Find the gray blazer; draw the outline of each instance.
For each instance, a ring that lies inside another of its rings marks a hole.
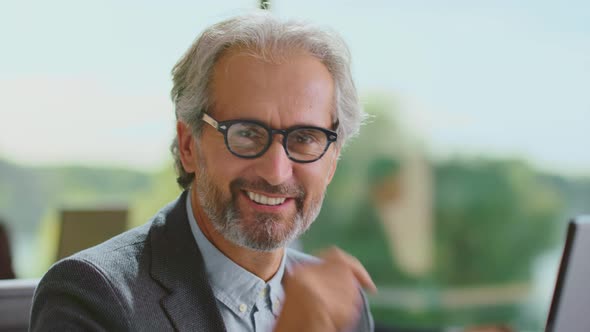
[[[53,265],[40,282],[35,292],[30,327],[31,331],[62,330],[119,331],[225,331],[225,327],[207,278],[202,256],[191,232],[185,208],[186,192],[157,213],[150,222],[126,232],[99,245],[76,254]],[[372,330],[372,321],[365,298],[365,306],[357,331],[368,331]],[[286,258],[295,262],[307,262],[313,257],[290,250]]]

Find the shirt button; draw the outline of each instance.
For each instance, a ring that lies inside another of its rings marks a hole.
[[[247,305],[242,303],[242,304],[239,305],[239,310],[242,314],[243,313],[247,310]]]
[[[276,312],[278,310],[280,305],[279,301],[274,301],[273,304],[273,308]]]
[[[259,292],[260,297],[264,297],[266,295],[267,291],[266,287],[265,289],[264,287],[260,292],[260,294]]]

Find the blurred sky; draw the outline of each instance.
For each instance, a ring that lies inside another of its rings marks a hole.
[[[409,130],[423,139],[431,155],[442,158],[458,154],[524,158],[540,168],[570,174],[590,174],[590,1],[396,1],[376,0],[284,1],[272,0],[272,11],[281,16],[300,18],[331,27],[340,32],[351,46],[355,78],[361,94],[365,96],[375,91],[389,94],[399,102],[400,114]],[[24,164],[77,164],[123,166],[149,170],[157,169],[169,162],[168,146],[174,129],[173,107],[169,97],[171,68],[206,25],[257,6],[257,1],[17,1],[7,0],[0,4],[0,157]]]

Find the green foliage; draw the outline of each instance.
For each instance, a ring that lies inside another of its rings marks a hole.
[[[421,143],[413,140],[399,128],[395,120],[395,106],[386,98],[376,98],[365,106],[373,119],[362,129],[362,134],[345,149],[332,182],[328,190],[321,214],[309,231],[301,238],[304,248],[313,251],[335,244],[359,258],[380,287],[407,287],[419,290],[425,287],[441,290],[447,287],[480,286],[530,281],[532,267],[537,257],[555,246],[560,239],[564,210],[567,210],[564,194],[574,184],[567,180],[558,187],[560,177],[553,178],[539,174],[524,162],[509,160],[457,159],[430,164],[434,180],[435,268],[429,276],[418,278],[404,274],[395,261],[387,244],[389,240],[372,206],[370,194],[373,180],[382,178],[382,169],[373,167],[380,160],[392,160],[395,166],[410,154],[422,154],[426,160],[426,153],[421,151]],[[436,308],[414,311],[403,308],[374,307],[374,316],[377,321],[413,326],[467,325],[501,321],[518,323],[520,305],[515,304],[469,310]],[[520,323],[529,326],[539,326],[528,322]]]
[[[0,197],[0,210],[15,231],[28,232],[34,232],[39,226],[39,222],[48,209],[58,209],[64,206],[91,206],[116,204],[117,205],[128,205],[132,198],[138,193],[146,190],[150,185],[151,180],[149,175],[141,172],[111,168],[95,168],[74,166],[33,168],[23,167],[0,160]]]
[[[0,214],[8,225],[13,241],[26,241],[26,243],[12,243],[13,248],[27,249],[26,253],[12,251],[17,257],[29,257],[30,262],[15,262],[16,273],[20,277],[38,277],[53,261],[55,255],[58,226],[59,211],[65,207],[94,208],[104,206],[128,206],[138,194],[147,190],[151,183],[150,175],[135,171],[111,168],[96,168],[72,166],[64,167],[42,167],[36,168],[24,167],[0,160]],[[39,238],[38,243],[29,240]],[[40,252],[36,256],[33,252]]]
[[[532,169],[523,163],[517,161],[456,160],[439,164],[436,168],[436,201],[435,213],[437,224],[437,236],[436,245],[438,257],[437,278],[441,283],[449,285],[464,285],[488,283],[502,283],[518,280],[529,281],[531,265],[536,257],[556,244],[557,239],[554,235],[560,226],[558,218],[563,205],[556,191],[540,182],[538,177]]]
[[[164,206],[176,198],[181,192],[180,187],[175,183],[176,176],[173,165],[171,165],[152,175],[149,187],[134,197],[130,212],[131,216],[130,226],[138,226],[150,220],[153,215]]]

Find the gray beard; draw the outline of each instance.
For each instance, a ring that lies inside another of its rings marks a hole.
[[[261,179],[256,182],[248,182],[243,179],[236,179],[230,183],[231,198],[224,200],[222,193],[209,179],[206,167],[202,161],[196,175],[196,190],[200,204],[216,231],[220,233],[227,240],[236,245],[258,251],[268,252],[286,246],[306,231],[319,214],[325,193],[325,189],[320,199],[312,201],[310,207],[305,212],[303,204],[305,195],[304,189],[281,186],[272,186]],[[266,213],[257,213],[255,226],[245,227],[237,203],[237,194],[246,183],[249,189],[259,188],[266,192],[288,194],[295,196],[296,212],[292,217],[282,218],[278,214]],[[288,223],[289,227],[282,227],[284,223]]]

